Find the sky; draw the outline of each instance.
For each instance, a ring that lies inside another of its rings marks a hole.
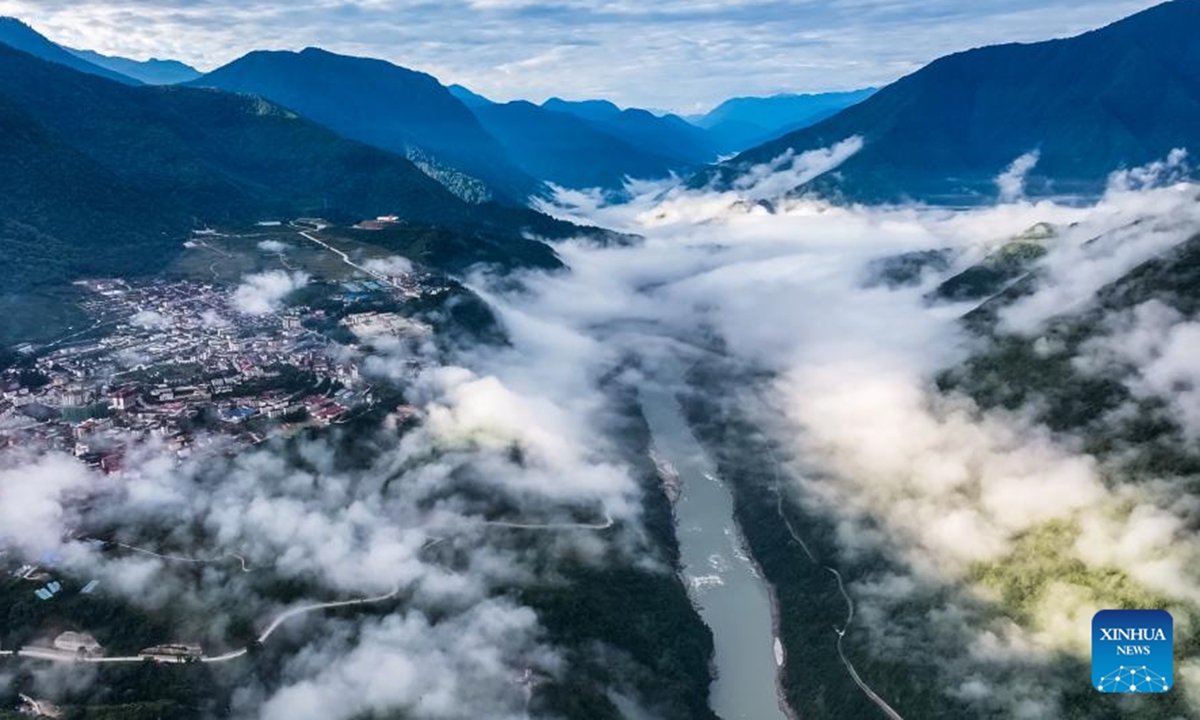
[[[984,3],[955,0],[667,0],[315,0],[128,0],[118,3],[89,0],[0,0],[0,13],[19,17],[59,43],[137,58],[172,57],[209,70],[254,49],[298,49],[316,45],[337,52],[378,57],[434,74],[446,84],[459,83],[497,99],[608,98],[622,105],[687,112],[702,111],[731,96],[848,89],[885,84],[942,55],[980,45],[1012,41],[1033,41],[1083,32],[1156,4],[1153,0],[990,0]]]

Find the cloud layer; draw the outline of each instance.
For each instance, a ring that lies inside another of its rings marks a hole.
[[[1178,164],[1179,156],[1162,164],[1114,177],[1111,192],[1092,208],[1019,201],[1019,178],[1034,156],[1017,161],[1007,182],[1014,203],[964,212],[909,207],[841,208],[810,200],[780,201],[780,169],[809,165],[785,156],[725,194],[642,185],[631,203],[612,207],[589,193],[563,193],[550,211],[643,235],[647,241],[634,248],[563,247],[571,278],[530,279],[533,291],[506,314],[538,315],[542,338],[571,331],[602,342],[608,352],[645,353],[673,337],[677,353],[715,333],[744,365],[773,371],[771,410],[785,421],[776,434],[786,451],[797,498],[832,522],[844,562],[884,557],[893,569],[849,579],[877,653],[902,645],[924,648],[942,667],[949,693],[985,711],[1030,718],[1059,716],[1061,686],[1051,669],[1062,656],[1086,661],[1091,615],[1100,608],[1131,602],[1168,603],[1186,633],[1200,603],[1200,545],[1189,532],[1197,501],[1171,476],[1135,485],[1103,460],[1080,451],[1078,439],[1053,433],[1037,421],[1037,401],[1016,411],[982,412],[969,397],[938,392],[933,378],[983,348],[957,320],[972,304],[930,306],[924,298],[933,285],[1039,223],[1050,223],[1057,233],[1038,269],[1042,288],[1000,311],[1000,328],[1036,339],[1053,317],[1087,310],[1100,288],[1191,237],[1200,223],[1196,185],[1176,185],[1132,191],[1172,180],[1162,169]],[[1115,335],[1092,352],[1138,368],[1129,381],[1135,394],[1168,398],[1185,428],[1193,428],[1195,374],[1185,360],[1195,350],[1195,323],[1177,313],[1153,305],[1114,319]],[[943,248],[955,250],[956,266],[911,288],[861,287],[864,266],[906,252]],[[812,169],[824,171],[855,151],[853,143],[822,155]],[[926,624],[896,614],[930,604],[940,621]],[[1055,570],[1028,578],[1028,552]],[[1113,573],[1125,578],[1116,590],[1097,580]],[[1018,575],[1030,589],[1012,594]],[[729,400],[752,408],[751,395]]]
[[[959,259],[951,274],[1040,222],[1058,231],[1039,267],[1042,287],[1000,312],[1000,328],[1036,339],[1055,315],[1087,309],[1099,288],[1186,240],[1200,221],[1195,185],[1134,189],[1119,180],[1094,207],[1022,202],[961,212],[915,207],[841,207],[782,196],[795,181],[834,169],[861,147],[853,138],[824,152],[778,158],[728,193],[635,183],[629,203],[608,206],[600,193],[561,193],[552,213],[642,235],[645,241],[621,247],[571,241],[557,248],[572,272],[469,280],[500,316],[512,344],[467,349],[412,379],[408,346],[381,347],[365,367],[376,378],[404,378],[406,399],[420,409],[420,426],[398,438],[387,429],[360,439],[365,457],[349,463],[329,438],[266,447],[226,457],[219,444],[180,465],[152,442],[129,449],[128,476],[107,484],[62,455],[7,454],[0,466],[0,518],[30,558],[51,551],[148,608],[242,606],[257,618],[282,609],[248,579],[215,573],[179,578],[160,557],[98,554],[69,532],[90,525],[121,529],[119,539],[135,545],[146,537],[208,558],[232,551],[317,599],[403,591],[405,603],[384,618],[322,625],[325,632],[290,636],[303,649],[288,662],[280,687],[243,689],[237,705],[245,716],[303,716],[309,706],[343,718],[400,708],[422,717],[523,716],[523,671],[545,678],[563,672],[562,651],[543,642],[536,617],[504,592],[552,573],[559,560],[641,562],[637,489],[605,427],[611,409],[600,380],[619,370],[626,383],[658,382],[720,342],[735,363],[769,373],[770,417],[793,495],[833,525],[840,563],[882,558],[846,581],[857,602],[871,651],[886,655],[901,641],[928,649],[949,693],[985,713],[1051,718],[1061,714],[1055,661],[1085,658],[1089,616],[1096,608],[1133,599],[1169,604],[1183,633],[1191,630],[1200,601],[1200,544],[1191,531],[1200,512],[1188,488],[1169,476],[1130,484],[1076,440],[1038,424],[1036,408],[983,412],[968,397],[938,392],[933,377],[981,348],[958,320],[972,305],[930,305],[923,299],[940,277],[933,272],[913,287],[862,286],[864,267],[901,253],[950,247]],[[1110,319],[1114,340],[1089,348],[1093,365],[1131,364],[1130,390],[1147,395],[1182,389],[1195,382],[1186,362],[1196,341],[1193,320],[1167,307],[1145,305]],[[269,308],[302,280],[279,273],[248,277],[240,290],[248,309]],[[1012,578],[1026,572],[1024,550],[1055,571],[1035,576],[1025,597],[1011,598]],[[515,523],[544,527],[534,542],[515,542],[503,532]],[[917,623],[901,615],[919,600],[939,622]],[[1184,692],[1200,671],[1188,664],[1179,673]],[[615,533],[592,532],[611,517]],[[1116,588],[1091,580],[1120,575]]]

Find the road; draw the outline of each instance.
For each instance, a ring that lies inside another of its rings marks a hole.
[[[489,526],[513,529],[534,530],[588,530],[599,531],[611,528],[616,523],[611,515],[605,512],[605,520],[601,523],[559,523],[531,524],[495,521],[487,521],[483,524]]]
[[[20,657],[64,663],[119,664],[138,663],[150,660],[161,663],[180,664],[196,661],[204,663],[224,663],[246,656],[251,648],[247,647],[215,656],[189,657],[165,656],[148,656],[82,657],[74,653],[46,647],[25,647],[15,651],[0,651],[0,657]],[[361,606],[380,603],[396,598],[402,590],[398,588],[385,595],[311,604],[293,607],[282,612],[272,620],[256,639],[256,644],[264,644],[285,622],[302,615],[332,609]],[[167,555],[115,542],[118,547],[171,561],[208,563],[224,561],[231,558],[239,560],[243,572],[251,572],[242,556],[231,553],[214,560],[209,560]],[[421,549],[428,549],[442,542],[444,537],[431,537]]]
[[[114,664],[127,664],[144,662],[149,659],[159,663],[181,664],[198,660],[203,663],[220,663],[227,662],[246,656],[250,650],[249,646],[220,655],[195,658],[167,656],[154,656],[150,657],[136,656],[94,657],[83,656],[53,648],[35,647],[24,647],[14,652],[2,653],[3,655],[65,663]],[[379,596],[297,606],[280,613],[257,638],[257,644],[263,644],[287,621],[299,616],[330,609],[360,606],[379,603],[396,598],[402,591],[398,588],[387,594]]]
[[[89,326],[81,330],[68,334],[49,343],[39,349],[40,353],[59,346],[75,338],[97,329],[106,324],[109,324],[113,321],[108,321],[101,319],[97,319]]]
[[[345,264],[383,283],[391,284],[391,279],[382,273],[370,270],[363,266],[353,262],[347,254],[312,235],[312,231],[304,230],[298,230],[300,235],[310,241],[319,245],[329,251],[339,256]]]
[[[114,543],[114,546],[137,553],[146,555],[169,561],[200,564],[211,564],[223,562],[230,560],[235,560],[240,563],[242,572],[250,572],[245,558],[238,554],[230,553],[214,559],[205,559],[171,555],[164,555],[145,549],[132,546],[122,543]]]
[[[151,661],[170,664],[182,664],[196,661],[208,664],[225,663],[244,657],[251,651],[249,646],[214,656],[188,657],[162,655],[148,656],[116,656],[92,657],[54,648],[27,646],[14,651],[0,651],[0,657],[20,657],[62,663],[113,664],[130,664]],[[384,595],[302,605],[290,608],[276,615],[256,639],[256,644],[264,644],[289,620],[307,614],[332,609],[355,607],[380,603],[396,598],[401,592],[400,587]],[[595,524],[573,523],[530,524],[501,522],[487,522],[488,526],[527,530],[579,530],[602,531],[610,528],[616,523],[610,514],[606,513],[604,522]],[[233,552],[214,559],[195,558],[162,554],[122,543],[113,543],[116,547],[169,561],[191,563],[214,563],[236,560],[240,563],[242,572],[251,572],[244,557]],[[422,548],[427,549],[442,542],[445,537],[431,537]]]
[[[847,616],[841,628],[833,627],[837,636],[836,647],[840,660],[854,683],[890,720],[904,720],[904,718],[868,685],[859,674],[853,664],[846,655],[843,648],[843,640],[849,630],[855,615],[855,605],[845,586],[841,573],[835,567],[821,564],[784,513],[783,501],[782,482],[778,459],[773,449],[769,449],[775,477],[775,492],[777,496],[777,512],[792,539],[800,545],[811,562],[815,565],[819,565],[835,578],[839,591],[847,605]]]
[[[232,258],[232,254],[211,245],[204,241],[192,238],[191,242],[193,242],[196,246],[204,248],[226,258]]]
[[[293,618],[301,615],[331,609],[360,606],[379,603],[395,598],[401,593],[398,587],[390,593],[381,596],[323,603],[300,606],[289,609],[277,616],[257,638],[257,644],[264,644],[284,623]],[[240,658],[248,654],[249,647],[216,656],[207,656],[199,659],[204,663],[222,663]]]

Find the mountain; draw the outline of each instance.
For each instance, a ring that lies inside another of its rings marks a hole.
[[[497,138],[527,173],[541,180],[570,188],[620,188],[627,177],[644,178],[663,178],[682,165],[677,159],[655,154],[599,129],[593,124],[571,114],[552,111],[524,101],[515,101],[510,103],[485,105],[474,108],[474,112],[490,134]]]
[[[648,111],[634,108],[622,110],[612,103],[604,100],[568,101],[553,97],[542,105],[543,109],[573,115],[591,124],[599,130],[616,137],[646,152],[666,157],[685,165],[711,163],[721,154],[717,145],[706,130],[697,127],[675,115],[658,116]]]
[[[877,91],[873,88],[852,91],[812,94],[780,94],[768,97],[740,97],[727,100],[706,114],[687,119],[694,124],[709,131],[711,138],[726,152],[741,151],[815,124],[869,97]]]
[[[1048,243],[1053,242],[1057,234],[1053,226],[1043,223],[1039,223],[989,253],[980,261],[943,281],[926,299],[933,301],[982,301],[999,294],[1027,275],[1038,261],[1048,253]]]
[[[124,84],[131,85],[141,84],[138,80],[92,63],[70,52],[49,40],[18,19],[7,17],[0,17],[0,43],[24,52],[44,60],[65,66],[77,71],[93,75]]]
[[[79,71],[127,84],[149,84],[158,85],[185,82],[200,77],[201,73],[193,68],[178,61],[152,59],[144,62],[120,57],[102,55],[93,51],[73,49],[61,46],[46,38],[18,19],[5,17],[0,19],[0,42],[45,60],[58,63]]]
[[[555,97],[543,102],[541,107],[550,110],[569,113],[586,120],[596,122],[609,122],[621,117],[623,110],[611,101],[601,100],[569,101]]]
[[[461,102],[469,108],[475,108],[481,106],[495,104],[492,100],[469,89],[459,84],[454,84],[447,87],[450,93]]]
[[[1110,462],[1126,483],[1154,477],[1187,478],[1193,488],[1200,477],[1200,456],[1181,423],[1186,417],[1168,410],[1177,396],[1186,404],[1190,386],[1160,388],[1161,397],[1138,389],[1137,377],[1162,349],[1156,349],[1143,360],[1097,364],[1096,343],[1113,342],[1113,335],[1137,318],[1138,309],[1160,308],[1168,315],[1178,313],[1177,329],[1190,326],[1183,318],[1194,318],[1200,310],[1200,233],[1165,250],[1101,288],[1088,303],[1064,309],[1036,334],[1011,333],[998,321],[1000,310],[1046,286],[1046,275],[1034,270],[966,316],[966,327],[986,340],[963,364],[945,372],[938,382],[942,387],[968,394],[983,408],[1034,409],[1036,418],[1058,432],[1069,432],[1103,462]],[[1128,342],[1150,348],[1159,329],[1141,325],[1144,336]],[[1110,252],[1119,242],[1119,232],[1090,241],[1109,246],[1101,252]],[[1160,330],[1165,333],[1173,327],[1169,318]]]
[[[156,207],[153,201],[107,168],[70,145],[5,96],[0,96],[0,160],[6,171],[0,174],[0,252],[7,261],[0,266],[0,293],[6,294],[72,279],[81,272],[112,274],[127,268],[137,271],[182,242],[190,226],[190,219],[179,207]],[[7,66],[9,49],[0,49],[0,58]]]
[[[404,158],[338,135],[324,127],[259,98],[213,90],[118,85],[0,45],[0,162],[0,252],[7,261],[0,268],[0,288],[9,293],[87,275],[134,275],[154,272],[170,262],[194,227],[210,224],[242,224],[268,217],[322,216],[337,222],[395,213],[415,232],[434,226],[450,231],[462,251],[451,259],[458,268],[478,259],[501,261],[499,249],[516,263],[553,267],[561,265],[550,248],[523,236],[561,237],[581,230],[526,209],[466,204]]]
[[[820,123],[744,153],[723,166],[719,175],[726,180],[789,150],[800,152],[825,147],[853,136],[861,136],[866,146],[837,169],[811,183],[809,189],[862,201],[887,201],[914,198],[937,203],[967,203],[992,200],[999,195],[994,179],[1021,155],[1038,150],[1040,160],[1027,177],[1026,190],[1031,195],[1098,193],[1110,172],[1119,168],[1139,166],[1166,157],[1173,148],[1200,148],[1200,45],[1194,41],[1194,29],[1200,26],[1200,0],[1173,0],[1085,35],[1047,42],[986,47],[945,57],[881,90],[872,97]]]
[[[198,78],[203,74],[194,68],[176,60],[163,60],[152,58],[146,61],[141,61],[115,56],[108,56],[89,50],[65,48],[69,53],[92,64],[151,85],[166,85],[184,83]]]
[[[536,182],[519,170],[500,145],[487,133],[471,111],[432,76],[379,60],[336,55],[313,47],[300,52],[253,52],[188,84],[256,95],[289,108],[346,136],[408,157],[461,196],[473,200],[500,199],[519,204],[536,188]]]

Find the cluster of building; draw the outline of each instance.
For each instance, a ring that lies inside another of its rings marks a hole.
[[[32,592],[37,599],[44,602],[52,600],[60,596],[66,590],[62,582],[55,578],[51,568],[57,565],[57,558],[43,558],[41,565],[24,564],[9,573],[14,579],[27,582],[31,588],[36,588]],[[92,580],[80,587],[76,586],[76,591],[81,595],[91,595],[95,593],[100,584],[98,580]],[[0,551],[0,563],[6,554]]]
[[[70,452],[90,467],[111,475],[123,471],[128,449],[149,438],[185,457],[201,444],[221,438],[247,444],[262,442],[269,434],[342,422],[377,403],[371,384],[361,376],[355,353],[337,345],[324,331],[369,343],[384,335],[413,339],[432,334],[434,329],[397,313],[351,312],[362,301],[385,297],[402,300],[447,292],[444,278],[409,272],[400,266],[362,271],[367,278],[344,282],[332,296],[334,311],[292,306],[262,313],[240,312],[236,291],[213,284],[190,281],[130,282],[113,278],[78,282],[85,295],[80,305],[90,322],[49,345],[16,347],[23,359],[0,371],[0,450],[17,447]],[[0,531],[0,570],[17,582],[9,588],[51,606],[97,592],[100,582],[60,576],[56,558],[41,558],[36,566],[10,555]],[[0,653],[52,659],[114,660],[91,633],[78,629],[45,636],[39,645]],[[199,643],[171,643],[143,649],[137,659],[167,663],[196,662],[205,656]],[[20,713],[56,718],[62,711],[47,701],[21,696]],[[417,407],[402,404],[386,417],[385,426],[397,428],[419,416]],[[395,218],[379,218],[380,224],[392,224]]]
[[[203,648],[199,644],[191,643],[170,643],[146,648],[139,652],[138,657],[143,659],[157,662],[176,663],[192,661],[196,661],[202,658],[204,654]]]
[[[400,217],[393,215],[388,215],[384,216],[379,216],[374,219],[366,219],[353,226],[357,229],[362,230],[379,231],[396,224],[400,223]]]
[[[311,328],[331,325],[324,311],[298,307],[254,316],[237,311],[230,289],[198,282],[154,282],[138,285],[121,280],[89,280],[78,284],[89,293],[82,305],[93,324],[51,346],[39,349],[32,363],[0,373],[0,450],[17,444],[71,452],[90,465],[109,473],[122,469],[123,449],[131,439],[153,437],[181,455],[189,453],[202,436],[227,435],[248,443],[262,442],[265,433],[289,429],[288,424],[334,424],[354,409],[374,404],[372,389],[346,352],[334,352],[330,338]],[[392,313],[364,313],[347,316],[342,324],[363,340],[383,334],[412,337],[433,332],[430,327]],[[417,279],[398,289],[389,285],[388,292],[411,294]]]
[[[19,694],[19,698],[21,702],[17,709],[17,713],[23,716],[38,718],[50,718],[55,719],[63,716],[63,711],[59,706],[44,699],[37,699],[24,694]]]

